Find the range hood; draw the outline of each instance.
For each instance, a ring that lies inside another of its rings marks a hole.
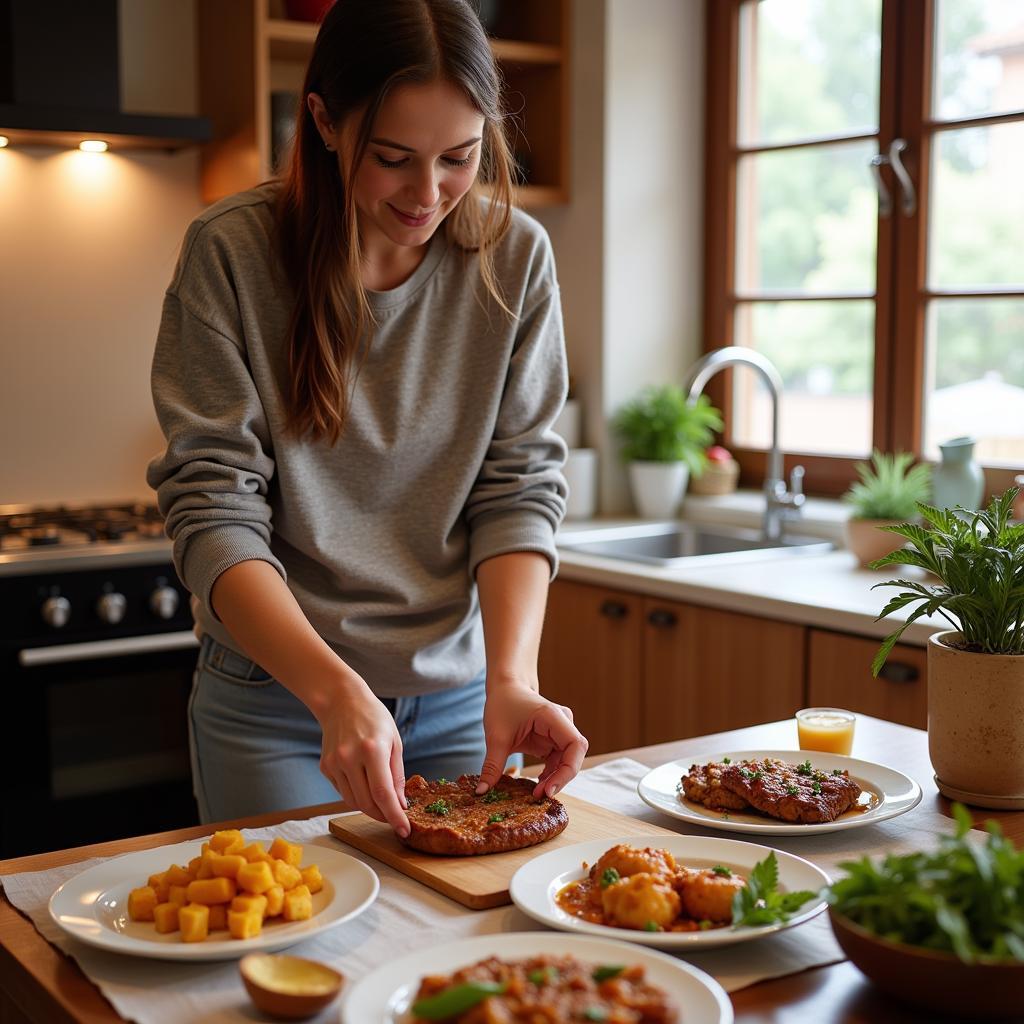
[[[0,133],[12,142],[35,145],[76,146],[84,139],[105,140],[111,148],[139,148],[175,150],[211,139],[211,125],[207,118],[126,113],[120,109],[118,0],[0,0]]]

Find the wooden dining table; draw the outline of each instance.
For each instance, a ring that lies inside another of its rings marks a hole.
[[[0,1024],[65,1024],[115,1024],[121,1019],[97,988],[81,972],[74,961],[43,939],[29,920],[0,895]],[[731,993],[737,1024],[772,1021],[776,1024],[909,1024],[925,1019],[920,1011],[901,1005],[873,987],[850,962],[846,961],[758,983]],[[935,788],[925,732],[861,715],[858,720],[853,756],[881,763],[908,774],[922,786],[924,803],[950,817],[950,804]],[[624,755],[650,767],[706,751],[788,749],[795,748],[795,724],[789,720],[653,746],[588,757],[585,768]],[[0,861],[0,875],[43,870],[98,856],[110,856],[208,836],[213,826],[205,825]],[[259,827],[346,810],[340,802],[219,823],[216,827]],[[1024,846],[1024,811],[1005,812],[971,809],[976,824],[994,817],[1018,847]]]

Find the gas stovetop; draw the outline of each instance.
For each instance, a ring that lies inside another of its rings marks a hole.
[[[20,567],[32,572],[64,568],[163,561],[169,558],[170,544],[164,533],[163,519],[155,505],[140,503],[122,503],[96,506],[0,506],[0,575],[17,571]]]

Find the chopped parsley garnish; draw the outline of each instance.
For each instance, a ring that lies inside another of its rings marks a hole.
[[[799,792],[799,788],[795,785],[789,783],[786,787],[786,790],[789,795],[797,795]]]
[[[812,792],[816,795],[820,795],[822,792],[822,788],[819,782],[815,780],[812,785]]]
[[[603,1022],[607,1020],[607,1012],[603,1007],[587,1007],[583,1012],[583,1019],[592,1022]]]
[[[598,983],[614,978],[621,974],[626,969],[624,965],[604,965],[596,967],[592,974],[593,980]]]
[[[714,927],[713,922],[708,919],[701,919],[698,924],[699,929],[703,931],[708,930]]]
[[[732,876],[732,871],[724,865],[718,864],[711,869],[715,875],[730,877]]]
[[[619,882],[621,879],[620,873],[614,868],[606,868],[603,872],[600,881],[601,888],[604,889]]]
[[[844,774],[843,769],[833,769],[831,773],[834,776],[840,776]]]
[[[739,771],[744,778],[751,781],[757,781],[762,777],[762,773],[760,769],[753,771],[747,768],[740,768]]]
[[[490,815],[487,823],[490,824],[499,823],[505,819],[506,815],[502,813],[495,813]]]
[[[648,932],[657,932],[661,930],[660,926],[656,922],[652,920],[648,920],[644,926],[644,930]]]
[[[813,769],[810,760],[807,759],[797,767],[797,772],[802,775],[812,775]]]
[[[441,816],[447,816],[450,812],[450,806],[444,799],[439,799],[425,806],[424,810],[429,813]]]
[[[527,975],[529,981],[538,987],[555,982],[558,978],[558,971],[554,966],[549,965],[545,967],[532,970]]]
[[[731,763],[731,759],[728,757],[724,757],[722,760],[724,764],[728,764]]]
[[[502,791],[497,789],[490,789],[483,797],[483,802],[488,804],[507,800],[511,798],[511,794],[506,791]]]
[[[448,781],[445,777],[441,777],[437,780],[438,784],[444,785],[448,785]]]

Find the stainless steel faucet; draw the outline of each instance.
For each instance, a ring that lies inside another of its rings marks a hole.
[[[765,503],[763,530],[766,539],[781,540],[783,520],[798,517],[804,503],[803,482],[804,470],[801,465],[793,468],[788,489],[783,474],[783,458],[779,443],[779,430],[780,400],[783,384],[778,371],[768,359],[753,349],[741,346],[725,346],[711,351],[694,364],[684,378],[683,389],[688,395],[688,402],[695,402],[712,376],[727,367],[741,365],[750,366],[758,372],[766,383],[772,401],[772,443],[768,456],[767,471],[764,483]]]

